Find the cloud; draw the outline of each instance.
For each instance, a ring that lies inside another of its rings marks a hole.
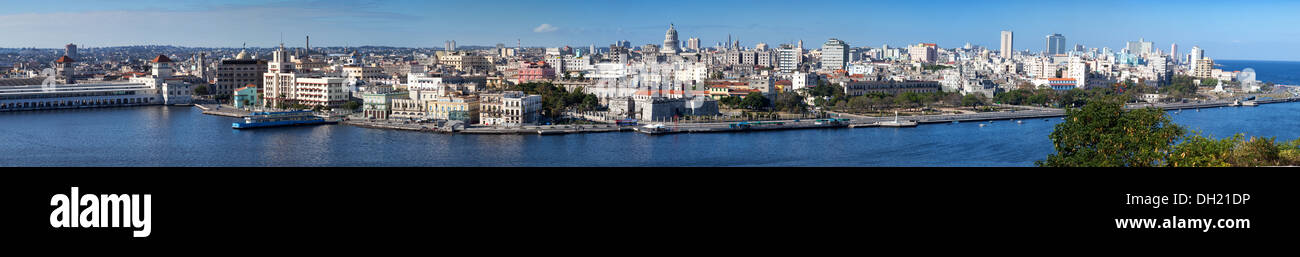
[[[549,24],[541,24],[541,25],[533,29],[533,31],[539,33],[543,33],[552,32],[558,30],[558,27],[553,26]]]

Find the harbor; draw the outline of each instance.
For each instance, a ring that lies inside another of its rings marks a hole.
[[[633,126],[610,124],[566,125],[528,125],[516,127],[506,127],[435,123],[339,119],[336,124],[367,128],[442,133],[451,133],[485,135],[558,135],[583,133],[637,132],[649,135],[661,135],[685,133],[713,133],[846,128],[905,128],[919,125],[970,122],[1034,120],[1064,117],[1066,112],[1061,109],[1025,106],[1002,106],[1020,110],[963,114],[947,114],[881,117],[856,115],[845,113],[832,113],[833,118],[819,119],[796,119],[753,121],[686,123],[658,122]],[[1134,109],[1151,107],[1170,110],[1228,107],[1235,106],[1233,101],[1213,101],[1184,103],[1128,104],[1125,109]],[[248,117],[252,112],[240,109],[210,105],[196,104],[203,114],[239,118]],[[1249,100],[1254,104],[1273,104],[1299,101],[1300,97]]]

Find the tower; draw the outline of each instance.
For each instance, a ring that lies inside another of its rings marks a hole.
[[[170,78],[172,74],[172,70],[170,66],[171,62],[170,58],[164,55],[159,55],[152,60],[152,76],[157,79],[164,80]]]
[[[55,75],[58,80],[59,81],[65,84],[74,84],[75,67],[73,63],[77,61],[65,55],[55,61],[56,73]]]
[[[1008,59],[1012,58],[1013,51],[1014,47],[1013,42],[1014,39],[1012,31],[1001,31],[1000,56],[1003,58]]]
[[[207,73],[207,69],[205,59],[206,53],[199,52],[195,54],[193,58],[195,67],[194,68],[196,75],[204,81],[208,81]]]

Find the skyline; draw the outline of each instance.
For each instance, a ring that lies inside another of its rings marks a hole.
[[[922,3],[868,2],[839,2],[842,8],[826,9],[824,2],[737,1],[711,1],[703,3],[670,0],[651,3],[583,1],[526,2],[522,1],[466,2],[292,0],[262,1],[239,0],[216,3],[193,1],[103,1],[69,0],[54,4],[15,3],[0,12],[0,31],[12,36],[0,38],[0,48],[59,48],[70,42],[84,48],[141,45],[169,45],[193,47],[237,47],[246,42],[251,47],[273,47],[282,41],[289,46],[302,46],[305,36],[312,36],[314,47],[350,46],[441,47],[444,41],[455,39],[460,46],[514,45],[517,38],[525,46],[605,47],[618,40],[630,40],[634,46],[663,43],[663,34],[670,23],[675,24],[681,40],[698,36],[703,47],[715,46],[730,34],[748,48],[762,41],[772,46],[803,40],[806,48],[819,48],[828,38],[838,38],[853,47],[900,47],[923,42],[936,43],[943,48],[957,48],[967,43],[997,50],[1000,30],[1014,31],[1016,50],[1043,51],[1045,35],[1059,33],[1065,36],[1067,49],[1078,43],[1090,48],[1108,47],[1117,52],[1127,42],[1143,38],[1167,52],[1171,43],[1179,44],[1180,55],[1198,45],[1215,59],[1300,61],[1300,33],[1283,26],[1298,23],[1300,19],[1284,11],[1300,8],[1297,2],[1259,1],[1229,5],[1208,1],[1099,1],[1091,3],[1042,3],[1030,1],[1001,1],[972,4],[945,0]]]

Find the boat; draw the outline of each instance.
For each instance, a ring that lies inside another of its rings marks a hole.
[[[1235,107],[1242,106],[1242,104],[1240,100],[1233,100],[1235,101],[1227,106]]]
[[[1258,103],[1255,101],[1246,101],[1241,103],[1241,106],[1253,107],[1258,106]]]
[[[311,125],[332,123],[323,118],[317,116],[311,111],[302,110],[304,111],[269,112],[254,112],[244,118],[244,122],[232,123],[232,128],[237,129],[243,129],[286,126]]]
[[[1023,124],[1023,121],[1016,121],[1017,124]]]
[[[665,131],[666,129],[664,125],[662,124],[647,124],[642,127],[642,130],[646,132],[656,132]]]
[[[988,124],[979,124],[979,127],[984,127]]]
[[[895,120],[892,121],[878,122],[878,125],[885,127],[913,127],[917,126],[917,122],[911,121],[910,120],[906,121],[900,121],[898,117],[898,112],[896,112]]]

